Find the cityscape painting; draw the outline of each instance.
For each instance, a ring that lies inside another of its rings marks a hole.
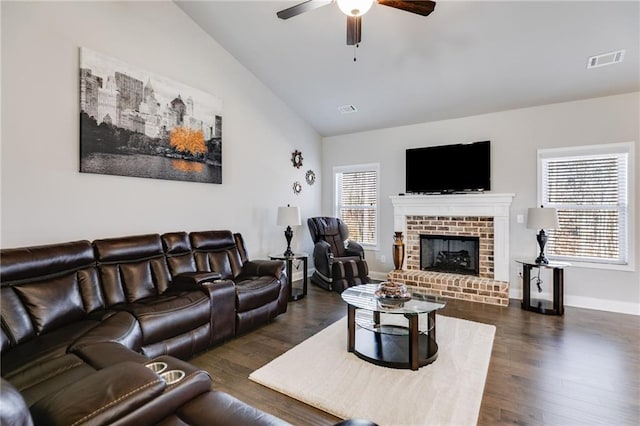
[[[129,65],[118,60],[80,47],[80,172],[222,184],[222,101],[215,96]]]

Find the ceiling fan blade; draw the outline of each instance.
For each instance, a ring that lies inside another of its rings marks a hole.
[[[434,1],[424,0],[377,0],[378,4],[391,7],[424,16],[427,16],[434,11],[436,3]]]
[[[361,41],[361,28],[362,16],[347,16],[347,45],[358,45]]]
[[[277,17],[281,19],[288,19],[298,15],[327,5],[332,3],[332,0],[307,0],[307,1],[277,12]]]

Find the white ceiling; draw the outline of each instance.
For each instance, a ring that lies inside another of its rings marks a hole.
[[[376,4],[363,18],[361,46],[357,49],[346,46],[346,18],[334,3],[286,20],[277,19],[276,12],[303,1],[176,1],[179,7],[323,136],[328,136],[505,110],[616,94],[640,90],[640,1],[438,1],[434,12],[427,18]],[[620,64],[587,70],[587,57],[626,48],[625,60]],[[358,109],[357,113],[341,115],[337,107],[351,103]]]

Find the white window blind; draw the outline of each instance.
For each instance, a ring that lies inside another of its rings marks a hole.
[[[378,169],[377,165],[359,166],[336,168],[334,172],[335,178],[335,214],[348,226],[350,238],[364,245],[371,246],[377,246]]]
[[[547,254],[551,257],[585,262],[619,264],[623,265],[628,263],[628,193],[629,161],[627,152],[609,152],[585,155],[576,155],[577,149],[573,151],[565,151],[560,155],[547,154],[540,157],[541,177],[541,202],[546,207],[554,207],[558,209],[559,229],[548,231],[549,238],[546,248]]]

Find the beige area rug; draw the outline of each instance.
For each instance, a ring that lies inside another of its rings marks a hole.
[[[416,371],[395,369],[377,366],[360,359],[356,355],[347,352],[347,324],[346,317],[331,325],[252,373],[249,379],[341,418],[364,418],[383,425],[473,425],[477,423],[495,332],[495,326],[438,315],[436,320],[439,355],[435,362]]]

